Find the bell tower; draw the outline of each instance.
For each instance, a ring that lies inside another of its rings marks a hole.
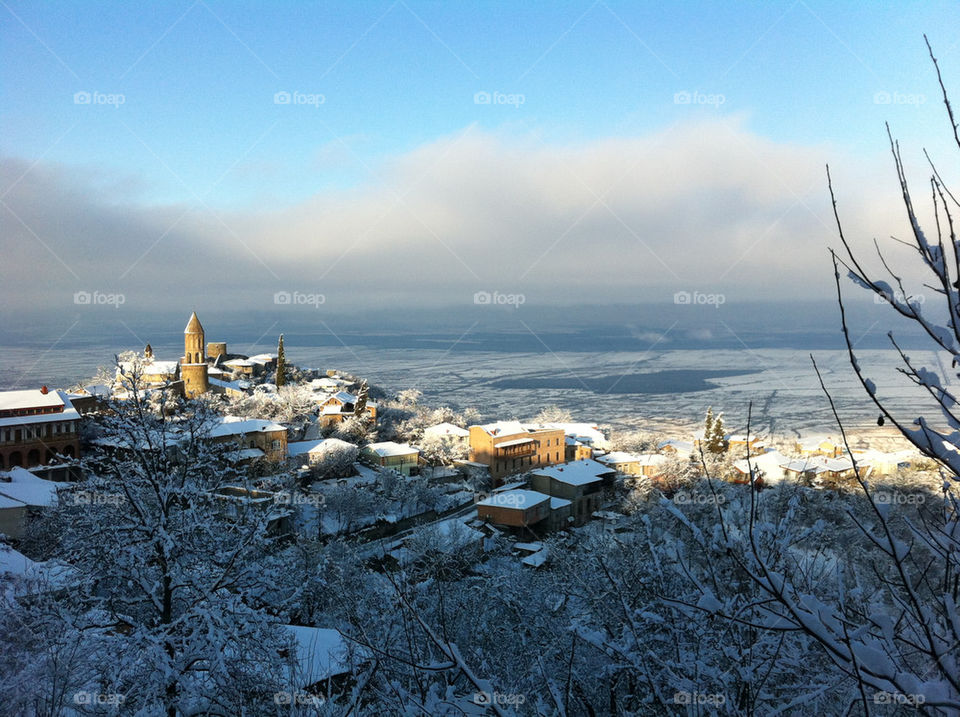
[[[185,354],[181,359],[181,378],[184,383],[184,392],[187,398],[192,398],[209,391],[208,368],[204,351],[204,331],[195,312],[193,312],[184,331]]]

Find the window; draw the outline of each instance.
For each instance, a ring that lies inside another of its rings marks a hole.
[[[280,450],[281,448],[281,441],[279,440],[273,440],[271,444],[273,450]]]

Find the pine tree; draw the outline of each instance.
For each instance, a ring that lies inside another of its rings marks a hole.
[[[278,354],[275,384],[279,387],[285,385],[286,379],[286,366],[284,348],[283,335],[281,334],[279,338],[278,347]]]
[[[701,441],[705,449],[710,441],[713,432],[714,417],[712,407],[708,407],[706,415],[702,441]]]
[[[366,410],[368,398],[368,386],[366,380],[363,380],[358,390],[357,398],[353,415],[361,419],[366,419]]]
[[[716,416],[712,423],[709,433],[705,435],[706,450],[712,453],[717,454],[726,452],[728,446],[722,412]]]

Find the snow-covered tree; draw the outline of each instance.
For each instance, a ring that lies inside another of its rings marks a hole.
[[[276,367],[276,376],[275,383],[278,388],[283,386],[286,384],[287,374],[287,367],[285,358],[283,334],[280,334],[278,342],[278,355]]]

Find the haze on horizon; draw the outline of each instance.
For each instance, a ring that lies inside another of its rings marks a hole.
[[[3,141],[0,147],[0,275],[6,308],[82,312],[77,293],[123,294],[125,310],[216,308],[271,310],[280,295],[323,296],[325,312],[472,305],[478,292],[521,295],[528,305],[661,303],[682,292],[724,296],[726,302],[824,298],[833,291],[827,247],[837,244],[823,165],[830,163],[847,231],[861,247],[907,229],[883,123],[889,122],[915,181],[926,178],[925,147],[950,183],[948,122],[922,35],[927,32],[948,81],[960,82],[960,22],[949,4],[776,3],[730,10],[707,2],[664,7],[601,0],[535,8],[483,3],[385,2],[322,8],[194,1],[141,10],[122,4],[8,3],[1,8]]]

